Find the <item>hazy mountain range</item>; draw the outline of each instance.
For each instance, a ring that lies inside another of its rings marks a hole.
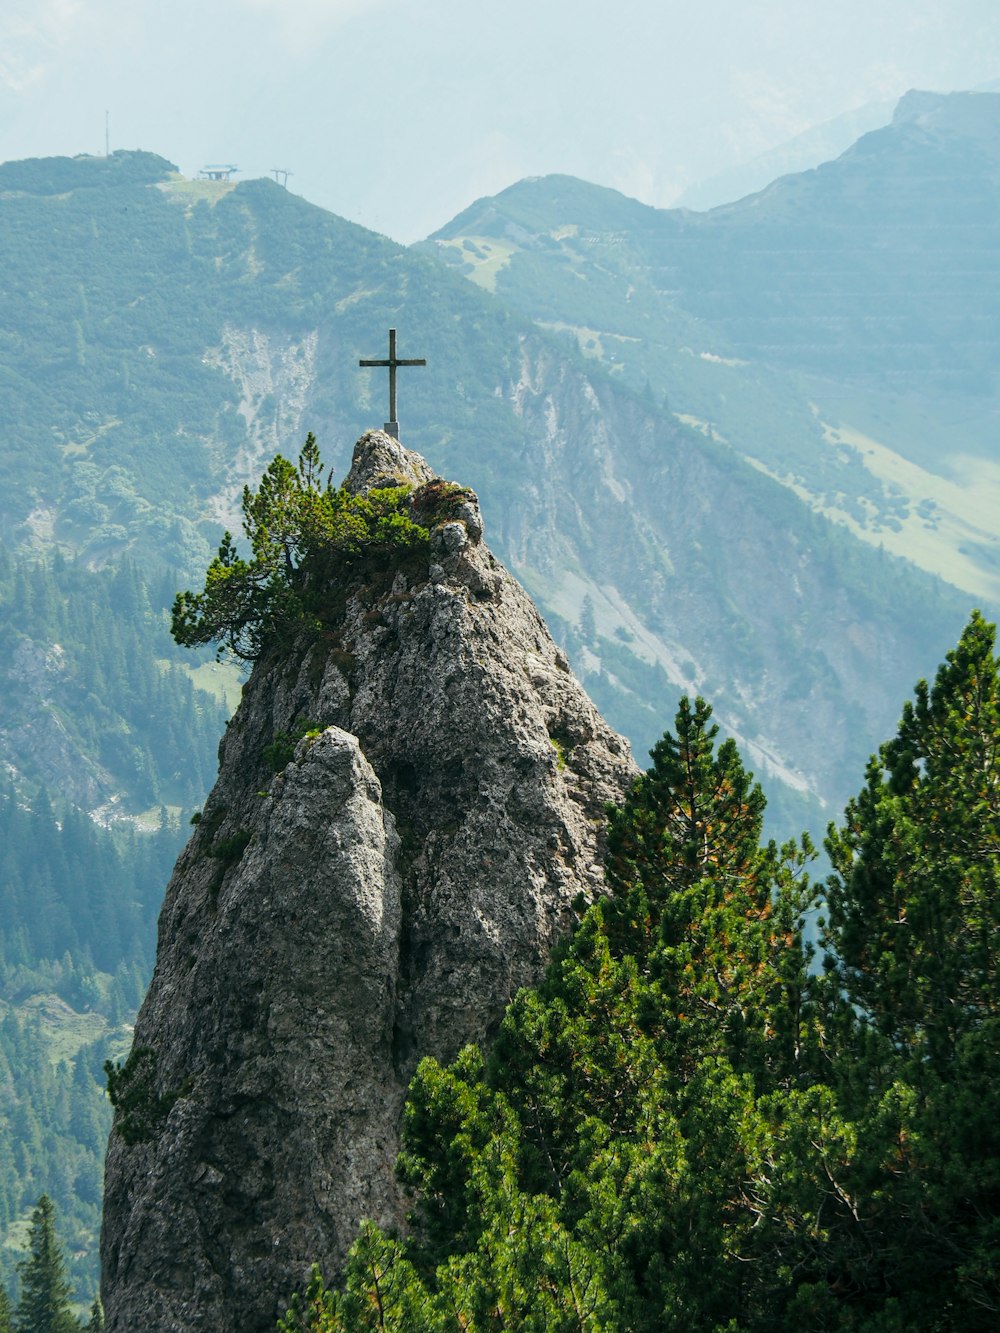
[[[345,472],[355,437],[386,419],[385,372],[359,369],[358,359],[385,356],[387,328],[398,328],[400,356],[427,358],[427,367],[400,371],[401,437],[438,471],[478,490],[489,542],[536,599],[591,695],[644,759],[684,691],[704,693],[767,787],[780,829],[819,828],[860,781],[866,756],[892,728],[900,701],[954,642],[971,605],[1000,606],[997,487],[1000,96],[909,94],[888,125],[868,133],[836,160],[706,214],[659,210],[566,176],[527,180],[471,206],[428,241],[409,249],[308,204],[273,181],[191,182],[150,152],[12,162],[0,166],[0,408],[0,679],[0,813],[17,832],[19,855],[4,862],[4,901],[26,914],[49,902],[62,934],[8,914],[21,941],[0,960],[0,1021],[19,1024],[32,997],[58,996],[36,1021],[53,1058],[78,1058],[80,1095],[96,1097],[100,1059],[142,984],[126,972],[156,907],[110,850],[92,920],[94,847],[116,848],[115,817],[144,817],[178,846],[178,818],[200,799],[225,681],[204,659],[183,662],[164,631],[170,589],[196,584],[225,527],[237,528],[239,491],[279,449],[293,456],[312,429],[335,476]],[[84,1268],[101,1131],[97,1110],[86,1139],[86,1199],[55,1138],[0,1181],[4,1226],[14,1225],[45,1187],[72,1216]],[[16,1095],[0,1105],[0,1147],[29,1142]],[[87,854],[67,809],[95,812]],[[14,1087],[19,1046],[12,1036],[0,1079]],[[61,862],[31,862],[32,838]]]
[[[841,155],[862,135],[884,127],[892,121],[898,99],[870,101],[816,125],[762,153],[692,183],[676,199],[674,207],[704,210],[733,202],[763,189],[782,176],[812,169]],[[991,80],[970,90],[979,93],[995,93],[1000,91],[1000,80]]]
[[[336,470],[360,429],[384,419],[384,384],[356,361],[382,352],[388,324],[401,328],[401,354],[427,356],[428,369],[401,373],[404,440],[480,492],[496,544],[549,613],[599,700],[643,750],[659,731],[663,690],[699,689],[713,697],[723,721],[791,788],[836,803],[906,687],[951,637],[970,599],[995,600],[991,435],[996,409],[992,372],[1000,326],[995,311],[997,96],[910,94],[888,125],[832,163],[708,215],[658,211],[571,178],[540,178],[473,205],[425,246],[408,251],[308,205],[270,181],[232,185],[185,181],[150,154],[12,164],[0,168],[14,281],[5,292],[7,419],[5,518],[23,550],[55,545],[97,563],[128,553],[194,578],[239,492],[276,448],[292,452],[307,428],[315,429]],[[926,585],[880,552],[899,553],[962,591]],[[850,632],[819,608],[841,606]],[[941,625],[915,608],[940,605]],[[899,664],[891,679],[872,654]]]
[[[682,418],[715,434],[861,537],[945,577],[974,596],[994,601],[997,595],[996,500],[998,214],[997,209],[1000,97],[994,94],[910,94],[901,101],[891,124],[866,136],[834,162],[777,181],[761,193],[704,214],[651,210],[615,194],[559,177],[521,183],[493,199],[478,202],[432,238],[439,252],[505,301],[576,340],[582,352],[637,389],[647,384]]]

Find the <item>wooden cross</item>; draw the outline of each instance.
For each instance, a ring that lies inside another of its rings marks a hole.
[[[385,432],[398,440],[399,436],[399,428],[396,413],[396,371],[398,366],[426,366],[426,359],[399,359],[396,355],[396,329],[389,328],[389,359],[359,359],[359,367],[389,367],[389,420],[384,427]]]

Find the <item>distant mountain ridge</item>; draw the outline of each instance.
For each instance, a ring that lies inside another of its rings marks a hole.
[[[732,202],[764,188],[780,176],[809,169],[840,154],[863,134],[886,125],[891,121],[896,103],[892,100],[871,102],[810,128],[750,160],[736,164],[688,186],[674,202],[673,207],[703,211]]]
[[[619,271],[635,270],[661,298],[665,311],[702,321],[730,353],[801,371],[862,378],[891,371],[901,383],[923,384],[925,375],[968,382],[993,363],[1000,327],[995,299],[996,265],[985,263],[978,288],[954,249],[955,229],[976,228],[971,239],[991,256],[1000,246],[1000,223],[996,210],[1000,156],[1000,94],[937,95],[914,92],[901,99],[890,126],[865,135],[839,158],[807,172],[779,179],[757,194],[703,215],[650,208],[609,189],[557,176],[524,180],[493,198],[477,201],[429,239],[447,243],[479,234],[512,244],[510,260],[498,268],[495,290],[523,307],[529,303],[532,269],[521,253],[534,250],[555,262],[560,243],[569,251],[620,252]],[[965,338],[931,341],[925,336],[929,315],[920,302],[936,293],[939,310],[950,298],[970,327]],[[887,344],[897,351],[896,366],[871,365],[872,351]],[[927,273],[927,254],[937,265]],[[979,349],[970,363],[969,346]]]
[[[766,151],[692,183],[673,202],[672,207],[704,211],[730,203],[762,190],[780,177],[810,170],[841,155],[861,136],[890,124],[901,104],[914,93],[899,99],[871,101],[809,128]],[[992,80],[967,91],[975,94],[1000,92],[1000,80]],[[941,94],[931,93],[925,95],[937,98]]]
[[[937,94],[914,92],[901,99],[891,124],[865,135],[839,158],[705,214],[653,209],[606,190],[560,176],[526,181],[472,205],[425,244],[514,308],[575,341],[583,353],[638,390],[647,387],[683,419],[714,433],[857,534],[946,577],[992,605],[1000,598],[1000,549],[988,510],[1000,503],[1000,474],[995,443],[1000,406],[1000,96],[994,93]]]
[[[441,264],[312,207],[269,180],[237,184],[186,181],[150,153],[8,165],[0,169],[0,225],[12,276],[0,296],[0,339],[6,351],[1,394],[9,427],[0,451],[5,526],[26,549],[56,548],[94,564],[130,555],[142,564],[193,573],[235,518],[240,488],[278,448],[294,453],[308,427],[332,445],[385,418],[385,381],[357,361],[380,351],[387,325],[399,326],[401,353],[426,356],[428,367],[403,374],[400,411],[404,440],[446,471],[466,477],[480,494],[500,552],[537,598],[607,715],[643,751],[657,738],[671,690],[700,690],[795,801],[837,802],[900,695],[958,630],[965,600],[894,568],[810,517],[807,508],[724,446],[679,421],[640,385],[622,384],[618,363],[590,360],[558,334],[557,321],[575,322],[578,280],[550,299],[550,329],[540,330]],[[597,195],[617,236],[639,219],[655,238],[661,215],[609,190]],[[843,607],[853,647],[828,623],[802,635],[796,619],[822,603]],[[507,197],[527,200],[521,225],[530,237],[533,209],[549,210],[553,181],[517,186]],[[555,188],[583,210],[593,188],[559,179]],[[856,709],[865,723],[822,738],[816,732]],[[898,664],[887,678],[882,655]]]

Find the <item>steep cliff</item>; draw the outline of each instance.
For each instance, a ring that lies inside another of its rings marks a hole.
[[[315,1258],[332,1273],[364,1216],[393,1226],[403,1218],[392,1170],[405,1086],[421,1054],[451,1057],[466,1041],[489,1037],[511,995],[537,975],[578,894],[601,893],[600,839],[604,804],[619,799],[635,769],[626,743],[606,726],[572,675],[529,599],[485,547],[475,494],[435,481],[425,462],[379,431],[359,440],[347,486],[357,494],[376,484],[412,483],[414,513],[434,515],[429,562],[368,565],[331,591],[327,634],[258,662],[221,746],[219,778],[166,892],[153,982],[137,1023],[132,1057],[117,1087],[119,1108],[108,1152],[102,1262],[108,1331],[268,1330]],[[288,737],[309,724],[294,750]]]

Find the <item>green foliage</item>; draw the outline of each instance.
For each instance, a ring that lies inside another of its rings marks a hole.
[[[945,217],[935,200],[913,189],[920,149],[891,132],[867,152],[846,155],[830,172],[793,177],[775,186],[764,207],[737,205],[712,219],[646,209],[603,188],[560,176],[526,181],[471,207],[436,234],[453,243],[422,245],[455,262],[461,238],[492,238],[510,257],[496,275],[497,297],[539,322],[557,325],[646,400],[653,396],[715,429],[739,450],[763,461],[774,476],[795,477],[828,503],[850,511],[861,526],[892,527],[905,500],[864,465],[859,451],[825,444],[815,402],[913,457],[914,445],[939,458],[950,401],[960,384],[967,404],[983,393],[982,418],[995,387],[980,369],[988,352],[937,305],[942,295],[930,254],[961,253],[954,220],[977,207],[971,198]],[[961,186],[976,194],[992,176],[990,161],[946,136],[930,151],[962,161]],[[900,259],[900,218],[911,227],[922,213],[919,242]],[[977,263],[979,280],[987,286],[994,281],[993,264],[978,250],[961,261]],[[977,427],[971,426],[961,448],[952,431],[951,447],[965,453]],[[981,568],[988,578],[991,558],[982,550]],[[906,205],[894,195],[904,179]],[[663,289],[664,273],[670,273],[669,299]],[[710,344],[713,356],[691,354]],[[803,385],[800,372],[818,376]]]
[[[0,1333],[15,1333],[13,1318],[13,1313],[7,1293],[3,1286],[0,1284]]]
[[[97,157],[84,154],[76,157],[57,157],[11,161],[0,164],[0,190],[20,192],[33,195],[61,195],[76,189],[103,189],[133,185],[142,186],[163,180],[175,167],[164,159],[148,152],[128,152],[119,150],[107,157]]]
[[[408,487],[374,489],[361,497],[322,483],[320,453],[311,433],[295,466],[278,454],[267,469],[256,493],[245,487],[243,497],[244,532],[251,546],[251,560],[239,557],[232,535],[226,532],[217,556],[208,567],[203,592],[180,591],[173,604],[172,631],[177,643],[189,647],[214,642],[243,660],[255,660],[268,644],[321,625],[332,582],[356,559],[426,550],[427,530],[407,516]]]
[[[16,526],[38,505],[57,513],[57,540],[99,562],[127,547],[143,562],[171,566],[187,580],[203,570],[210,551],[194,515],[229,485],[231,459],[249,439],[239,391],[225,366],[241,353],[232,333],[258,328],[274,353],[301,355],[313,410],[332,425],[332,436],[346,446],[384,391],[375,374],[359,373],[356,359],[371,349],[372,332],[401,317],[434,365],[450,367],[463,392],[416,375],[406,387],[404,422],[409,440],[420,449],[475,438],[468,478],[496,478],[499,494],[515,494],[509,451],[523,445],[523,430],[508,401],[494,395],[495,384],[520,371],[519,331],[524,327],[475,289],[416,254],[315,207],[266,181],[244,181],[210,205],[169,177],[171,164],[147,154],[113,154],[109,162],[66,158],[2,164],[4,200],[0,241],[10,279],[0,294],[0,338],[6,371],[0,387],[5,433],[0,452],[5,514]],[[327,360],[313,382],[306,347],[319,327],[332,328],[342,353]],[[254,401],[255,430],[285,432],[287,422],[279,391]],[[79,324],[87,364],[79,364]]]
[[[552,365],[553,346],[484,292],[425,258],[315,208],[269,182],[243,182],[210,207],[167,181],[169,163],[122,153],[107,165],[85,160],[5,164],[11,184],[0,220],[0,243],[12,279],[0,295],[0,333],[7,376],[0,386],[5,431],[0,466],[8,532],[35,509],[56,513],[55,541],[99,564],[127,549],[142,563],[175,568],[170,595],[202,573],[210,555],[205,526],[193,520],[227,493],[235,451],[248,441],[231,367],[241,354],[232,331],[260,329],[273,356],[299,352],[321,324],[341,349],[367,353],[374,328],[407,320],[427,357],[447,375],[413,375],[406,385],[405,437],[443,469],[472,483],[486,500],[502,556],[506,534],[516,532],[526,478],[511,462],[526,455],[525,426],[511,407],[525,356]],[[703,343],[704,329],[661,298],[660,249],[672,241],[644,234],[658,258],[640,281],[622,233],[650,215],[619,200],[594,208],[594,188],[580,186],[572,207],[609,223],[612,237],[560,235],[548,200],[533,199],[522,225],[541,229],[542,250],[525,252],[500,278],[503,291],[519,260],[534,253],[550,270],[532,290],[547,303],[553,273],[547,260],[574,251],[550,307],[527,302],[531,315],[629,335],[604,341],[616,375],[635,385],[682,385],[682,410],[717,420],[721,432],[770,464],[776,474],[810,476],[818,468],[833,469],[820,488],[836,491],[841,469],[800,394],[794,409],[762,384],[759,360],[740,371],[690,354]],[[831,525],[810,525],[795,497],[715,447],[725,466],[710,488],[735,486],[762,511],[745,525],[762,529],[769,545],[773,523],[824,573],[821,587],[804,586],[804,598],[818,605],[845,587],[864,624],[876,615],[880,635],[914,660],[957,630],[959,611],[938,606],[927,580],[899,581],[879,557]],[[346,354],[325,360],[310,389],[312,410],[331,423],[331,436],[345,448],[383,389]],[[623,652],[641,689],[608,657],[603,677],[587,682],[609,720],[644,753],[663,727],[652,707],[657,685],[638,657]],[[701,612],[718,594],[688,566],[680,574],[693,614],[674,628],[701,664],[723,659],[702,690],[723,704],[722,689],[744,665],[743,648],[727,652],[730,634]],[[649,498],[673,493],[672,522],[701,508],[661,472],[672,455],[710,462],[711,444],[660,415],[651,451],[637,470]],[[626,600],[648,606],[657,584],[654,566],[616,580]],[[808,633],[805,642],[780,646],[779,660],[821,663],[829,638]],[[603,398],[630,447],[642,448],[629,397]],[[255,432],[284,431],[278,393],[253,403]],[[585,530],[602,531],[599,508],[585,518],[574,544],[594,578]],[[777,626],[757,622],[753,634],[757,654],[775,641]],[[78,366],[73,321],[81,325],[88,364]],[[739,581],[758,604],[741,545]],[[766,727],[783,715],[789,733],[808,724],[777,709]],[[662,546],[665,533],[650,509],[650,531]],[[845,765],[826,788],[845,791]],[[863,727],[844,727],[866,750]],[[829,707],[854,706],[847,689]],[[733,546],[715,531],[704,545]],[[694,483],[703,495],[706,476],[699,464]],[[696,546],[685,531],[676,540],[689,552]],[[703,623],[707,644],[694,642]]]
[[[299,741],[306,737],[313,737],[319,735],[320,730],[313,722],[300,718],[292,727],[291,732],[278,731],[271,742],[263,748],[262,757],[265,763],[275,773],[281,773],[291,761]]]
[[[226,371],[228,327],[260,329],[294,349],[336,310],[338,340],[362,354],[386,314],[411,311],[428,358],[452,371],[443,398],[432,377],[416,376],[406,399],[407,436],[453,473],[471,479],[509,530],[523,480],[510,463],[526,445],[509,393],[522,374],[526,321],[500,312],[468,283],[444,281],[431,264],[261,181],[240,185],[211,208],[163,188],[170,165],[147,155],[116,154],[111,158],[2,164],[2,238],[8,279],[0,296],[4,438],[0,456],[5,531],[17,538],[28,513],[55,514],[54,541],[83,560],[12,566],[0,550],[0,663],[8,685],[1,729],[9,737],[28,694],[8,669],[27,634],[34,665],[58,642],[66,656],[57,714],[75,743],[143,808],[161,801],[175,807],[200,803],[213,772],[222,711],[191,685],[158,618],[160,570],[170,565],[168,598],[208,559],[207,541],[190,517],[224,490],[234,449],[247,439],[237,389]],[[2,798],[3,1001],[11,1006],[0,1035],[0,1165],[0,1230],[16,1223],[43,1189],[54,1197],[70,1234],[70,1264],[92,1266],[107,1106],[89,1067],[122,1049],[88,1046],[86,1082],[53,1050],[26,1003],[51,993],[114,1027],[134,1009],[149,969],[157,900],[181,838],[172,818],[151,839],[72,818],[61,803],[44,817],[34,808],[43,773],[30,743],[15,760],[25,781]],[[685,385],[681,406],[767,451],[776,472],[795,472],[837,491],[844,473],[831,450],[815,447],[816,424],[767,383],[756,393],[759,365],[740,371],[744,392],[718,399],[720,368],[677,348],[700,345],[694,323],[688,336],[615,344],[625,372]],[[806,596],[818,605],[831,587],[847,588],[863,623],[877,623],[887,643],[912,643],[898,630],[923,609],[915,655],[940,635],[946,608],[925,582],[876,565],[876,558],[820,523],[804,524],[792,498],[760,477],[756,497],[826,575]],[[591,683],[609,717],[635,737],[652,736],[660,724],[642,701],[662,693],[663,682],[619,644],[620,660],[602,643],[603,674]],[[585,324],[591,292],[619,314],[663,319],[663,301],[616,272],[618,245],[601,247],[610,276],[565,274],[564,291]],[[346,357],[324,366],[312,406],[346,443],[356,421],[370,418],[367,377]],[[679,436],[670,423],[656,435],[658,453],[713,458],[707,442]],[[691,567],[678,572],[702,621],[705,583]],[[254,403],[259,428],[281,427],[276,404]],[[803,674],[808,694],[823,647],[817,641]],[[142,576],[113,567],[125,549],[138,560]],[[146,587],[147,608],[131,605],[137,580]],[[723,662],[711,686],[719,694],[729,679]],[[568,319],[561,294],[550,318]],[[675,496],[674,517],[694,508]],[[804,650],[790,635],[788,660]],[[848,470],[872,484],[857,460]]]
[[[661,1330],[721,1326],[734,1315],[751,1322],[778,1282],[773,1259],[796,1248],[787,1239],[792,1202],[780,1200],[772,1180],[773,1159],[800,1118],[797,1102],[817,1077],[819,1035],[801,930],[813,895],[801,871],[809,849],[760,844],[763,797],[744,770],[731,741],[716,750],[708,705],[683,701],[675,728],[653,752],[653,766],[610,819],[609,878],[615,896],[590,908],[536,991],[522,992],[510,1007],[489,1060],[471,1047],[448,1069],[424,1059],[409,1092],[399,1170],[415,1196],[415,1239],[404,1248],[369,1233],[364,1244],[395,1246],[401,1283],[427,1322],[387,1322],[385,1327]],[[355,1250],[347,1276],[363,1292],[372,1289]]]
[[[70,1288],[65,1275],[65,1263],[55,1230],[53,1205],[47,1195],[42,1195],[32,1215],[29,1236],[29,1257],[19,1265],[22,1291],[15,1322],[16,1333],[79,1333],[80,1325],[71,1312],[69,1302]]]
[[[128,791],[135,811],[161,803],[179,805],[198,802],[215,774],[217,742],[227,713],[213,697],[195,687],[186,662],[167,631],[162,610],[173,577],[144,575],[130,560],[95,572],[55,556],[43,561],[17,561],[0,570],[0,679],[7,683],[0,695],[0,729],[7,735],[5,755],[28,785],[52,780],[50,768],[39,762],[31,733],[39,729],[65,737],[60,747],[82,757],[74,766],[86,773],[88,763],[104,771],[104,783]]]
[[[93,998],[92,1003],[117,1016],[113,1028],[103,1014],[92,1010],[78,1015],[55,996],[56,988],[66,984],[66,964],[52,966],[50,972],[18,970],[7,993],[32,997],[21,1007],[9,1007],[0,1021],[0,1088],[6,1089],[0,1113],[0,1225],[7,1238],[0,1255],[4,1262],[4,1277],[13,1296],[16,1276],[12,1261],[16,1243],[9,1230],[22,1225],[40,1191],[52,1198],[59,1212],[71,1278],[78,1291],[92,1290],[97,1284],[96,1253],[101,1210],[103,1162],[112,1118],[101,1066],[111,1053],[118,1053],[129,1038],[123,1020],[132,1018],[146,982],[145,973],[123,966],[116,976],[99,978],[110,994]],[[47,1011],[64,1015],[63,1054],[57,1059],[60,1032],[41,1016]],[[88,1025],[93,1037],[77,1047],[76,1026]],[[94,974],[81,966],[76,977],[89,985]],[[38,995],[50,997],[36,1007]]]
[[[653,750],[653,765],[610,818],[607,871],[612,897],[589,908],[536,989],[516,996],[488,1058],[471,1046],[449,1067],[423,1059],[409,1091],[398,1172],[415,1200],[410,1240],[396,1242],[368,1226],[352,1251],[342,1289],[310,1288],[312,1329],[497,1330],[506,1328],[644,1333],[678,1330],[817,1328],[871,1332],[994,1328],[1000,1312],[1000,1019],[997,1014],[1000,686],[992,629],[976,614],[930,689],[922,682],[839,829],[831,829],[827,972],[816,976],[802,934],[815,894],[801,873],[810,848],[761,843],[762,798],[730,741],[717,748],[707,704],[682,700],[674,729]]]
[[[827,844],[835,873],[828,882],[830,981],[849,1001],[839,1017],[838,1089],[842,1103],[857,1120],[864,1194],[859,1205],[864,1244],[843,1242],[845,1265],[871,1301],[873,1291],[892,1291],[902,1318],[914,1327],[930,1308],[939,1313],[941,1327],[983,1328],[1000,1318],[1000,1267],[995,1220],[1000,1213],[1000,716],[1000,691],[994,629],[976,612],[930,688],[921,680],[894,736],[870,763],[865,787],[847,808],[844,826],[832,830]]]
[[[906,704],[897,734],[870,763],[864,791],[848,805],[844,829],[830,831],[829,851],[836,874],[828,886],[831,932],[828,940],[837,957],[837,977],[871,1024],[897,1051],[948,1069],[962,1040],[1000,1011],[1000,693],[994,656],[995,630],[976,613],[932,685],[919,681],[914,702]]]
[[[100,1066],[127,1046],[126,1024],[133,1020],[152,968],[156,914],[182,839],[180,821],[166,810],[151,812],[144,829],[123,818],[107,828],[63,800],[50,801],[45,791],[0,780],[0,898],[4,907],[0,943],[0,1240],[0,1277],[16,1297],[15,1238],[39,1194],[46,1193],[58,1207],[72,1281],[79,1291],[96,1286],[97,1235],[100,1225],[103,1162],[111,1117]],[[189,744],[189,771],[179,779],[159,769],[165,787],[203,793],[193,784],[211,759],[187,674],[176,668],[185,688],[145,694],[147,675],[139,661],[132,669],[132,696],[104,699],[109,714],[147,702],[146,736],[159,763]],[[109,664],[100,649],[85,663],[72,634],[63,640],[68,671],[104,671]],[[89,621],[88,580],[79,580],[75,606],[65,608],[68,618]],[[121,603],[105,627],[106,642],[115,643],[127,614]],[[206,716],[220,716],[212,700],[204,696]],[[154,684],[162,675],[151,663],[147,678]],[[33,629],[30,612],[23,627]]]
[[[109,1100],[117,1112],[115,1130],[128,1145],[154,1141],[161,1131],[163,1124],[176,1101],[190,1092],[192,1084],[190,1079],[184,1081],[181,1087],[161,1093],[157,1091],[157,1057],[155,1051],[146,1045],[133,1048],[124,1064],[108,1060],[104,1066]]]
[[[57,977],[49,974],[49,981],[65,1001],[76,1006],[100,1005],[94,992],[88,993],[84,977],[95,970],[112,975],[122,963],[147,971],[151,968],[153,949],[150,930],[158,909],[164,883],[180,846],[178,822],[165,818],[158,829],[139,834],[129,825],[108,832],[79,811],[61,804],[54,809],[44,790],[35,797],[32,809],[26,809],[11,786],[0,783],[0,877],[9,927],[0,952],[0,993],[8,997],[31,994],[30,972],[46,972],[47,966],[58,962],[63,972]],[[77,963],[67,967],[67,954]]]
[[[764,1061],[773,1080],[775,1060],[785,1073],[804,1058],[805,1034],[798,1021],[798,998],[807,986],[803,969],[809,958],[801,939],[802,923],[815,898],[799,873],[813,853],[808,839],[778,849],[774,843],[761,844],[765,797],[743,768],[735,743],[728,739],[713,753],[718,728],[710,724],[711,708],[702,700],[681,700],[674,735],[668,734],[652,749],[653,767],[637,784],[624,809],[610,813],[608,880],[620,896],[608,910],[608,931],[627,930],[618,946],[640,956],[653,949],[661,970],[660,993],[667,987],[677,1003],[669,1036],[675,1061],[692,1039],[691,1067],[708,1054],[724,1054],[750,1070]],[[631,904],[626,913],[616,904],[619,900]],[[635,922],[642,922],[642,935],[635,935]]]
[[[432,1301],[421,1287],[412,1264],[406,1259],[400,1246],[382,1235],[374,1224],[366,1223],[352,1251],[352,1269],[342,1293],[326,1290],[319,1268],[314,1266],[304,1299],[296,1294],[283,1320],[278,1323],[279,1333],[354,1333],[391,1328],[419,1329],[431,1333],[440,1326],[436,1319]]]
[[[561,772],[565,770],[566,766],[566,748],[563,742],[555,736],[550,736],[549,740],[556,756],[557,769]]]
[[[413,510],[418,522],[428,529],[436,524],[460,517],[465,506],[476,501],[475,491],[456,483],[437,478],[420,487],[413,500]]]
[[[358,371],[354,355],[371,351],[372,330],[402,318],[431,362],[447,373],[411,376],[405,391],[405,438],[447,472],[475,485],[493,518],[495,544],[529,580],[531,553],[515,541],[527,483],[515,460],[537,454],[513,405],[525,358],[561,378],[567,362],[547,338],[478,288],[428,259],[330,215],[264,180],[241,183],[210,206],[168,178],[168,163],[124,154],[110,162],[3,164],[10,178],[34,182],[5,194],[0,239],[11,280],[0,294],[0,333],[7,376],[0,385],[5,432],[0,451],[0,492],[13,541],[29,535],[21,523],[31,512],[56,514],[54,542],[98,565],[127,551],[146,567],[173,567],[171,589],[194,587],[219,541],[197,517],[216,510],[232,485],[231,460],[249,438],[233,370],[245,354],[240,331],[259,329],[271,357],[301,356],[314,412],[329,423],[341,463],[359,422],[370,421],[383,389],[379,375]],[[918,660],[955,632],[965,608],[943,603],[926,579],[898,580],[887,562],[832,525],[811,522],[793,494],[666,416],[635,418],[636,399],[611,388],[599,365],[577,361],[599,385],[602,407],[625,441],[635,501],[651,501],[637,527],[672,553],[732,549],[729,503],[710,505],[707,516],[722,515],[704,539],[675,525],[702,511],[705,486],[722,498],[738,489],[744,526],[787,565],[799,551],[820,580],[802,583],[804,602],[819,605],[846,593],[861,622],[888,644],[884,662]],[[575,250],[550,308],[527,307],[545,321],[578,322],[629,336],[604,342],[617,380],[683,385],[683,407],[737,441],[783,476],[841,467],[800,395],[795,412],[763,387],[759,362],[740,370],[692,356],[705,331],[660,297],[662,281],[635,281],[632,246],[587,233],[553,242],[550,200],[535,199],[522,225],[542,228],[542,259]],[[669,623],[657,617],[658,561],[618,572],[615,583],[657,634],[681,638],[710,675],[701,688],[732,719],[736,692],[722,693],[754,658],[794,664],[806,656],[809,677],[843,661],[844,641],[836,629],[781,643],[781,622],[798,625],[783,596],[769,624],[751,571],[757,558],[741,543],[729,590],[745,586],[752,655],[703,607],[719,608],[718,583],[680,559],[676,574],[686,596],[669,595]],[[657,673],[621,644],[620,661],[601,648],[603,671],[585,683],[607,718],[644,753],[662,730]],[[551,502],[570,521],[575,552],[598,583],[602,547],[586,534],[607,531],[598,487],[594,507],[575,479],[570,489],[584,510],[554,487]],[[800,714],[776,707],[764,731],[780,721],[779,744],[808,729],[816,705],[849,717],[852,688],[834,688],[823,705],[808,697]],[[254,439],[287,429],[278,392],[252,403]],[[866,728],[847,723],[842,730],[858,749],[823,786],[840,793],[867,751]],[[319,327],[345,352],[310,370],[306,347]],[[647,215],[631,206],[618,219],[619,199],[594,213],[618,233]],[[582,185],[572,207],[592,209],[594,191]],[[81,327],[87,366],[79,367],[73,321]],[[661,524],[664,494],[672,494],[670,533]],[[596,273],[590,257],[597,246],[608,273]],[[532,588],[552,621],[546,586]],[[870,719],[877,704],[866,696],[858,711]],[[797,831],[802,817],[797,810],[781,827]],[[751,666],[751,679],[782,679]],[[910,684],[910,668],[903,666],[898,687]],[[746,392],[731,392],[737,374]],[[827,815],[812,811],[817,830]],[[837,475],[821,484],[837,491]]]
[[[283,1319],[279,1319],[277,1326],[278,1333],[332,1333],[343,1326],[336,1322],[337,1316],[334,1307],[336,1295],[326,1288],[318,1265],[313,1264],[310,1279],[304,1294],[294,1293],[290,1307]]]
[[[239,829],[231,836],[220,840],[213,844],[209,850],[208,855],[220,861],[224,867],[231,866],[240,860],[253,835],[251,831],[244,829]]]

